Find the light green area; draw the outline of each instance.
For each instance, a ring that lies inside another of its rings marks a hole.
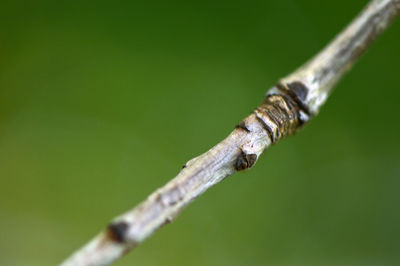
[[[0,18],[0,265],[37,266],[55,265],[101,230],[112,217],[136,205],[155,189],[174,177],[187,160],[205,151],[225,137],[242,118],[261,102],[263,94],[279,79],[299,66],[320,49],[357,14],[366,1],[319,1],[265,1],[92,1],[1,1]],[[115,265],[400,265],[400,144],[399,140],[400,56],[400,23],[395,23],[374,45],[337,87],[320,113],[301,133],[276,145],[266,152],[251,171],[236,174],[210,190],[184,211],[174,223],[164,228]]]

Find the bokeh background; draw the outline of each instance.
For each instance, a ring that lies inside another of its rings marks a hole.
[[[0,11],[0,265],[55,265],[105,227],[111,218],[136,205],[150,193],[176,175],[187,160],[205,151],[229,134],[235,125],[259,104],[266,90],[317,52],[359,12],[366,2],[361,0],[313,1],[101,1],[2,1]],[[338,85],[319,115],[300,133],[269,149],[252,170],[232,176],[203,195],[185,210],[174,223],[162,229],[115,265],[400,265],[400,146],[399,142],[400,52],[400,23],[395,23],[368,51],[354,68]]]

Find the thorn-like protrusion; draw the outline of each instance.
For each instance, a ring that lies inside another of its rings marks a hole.
[[[238,171],[247,169],[252,167],[255,163],[257,159],[257,155],[255,154],[246,154],[242,149],[241,152],[238,157],[235,164],[235,169]]]

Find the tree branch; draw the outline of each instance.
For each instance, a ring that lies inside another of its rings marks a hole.
[[[233,173],[252,167],[265,149],[283,138],[296,132],[316,114],[327,98],[335,84],[376,38],[387,28],[400,12],[400,0],[373,0],[349,26],[332,41],[329,45],[310,61],[293,73],[282,80],[275,86],[268,91],[261,105],[255,109],[253,113],[243,120],[227,138],[205,153],[189,161],[183,168],[177,176],[164,186],[153,193],[143,202],[135,208],[116,218],[104,231],[62,263],[63,266],[89,265],[107,265],[121,257],[147,238],[160,227],[170,222],[192,201],[208,189]]]

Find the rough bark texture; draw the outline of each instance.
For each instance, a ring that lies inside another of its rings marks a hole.
[[[183,168],[178,175],[163,187],[157,190],[137,207],[114,219],[106,229],[85,246],[76,252],[61,265],[67,266],[78,265],[107,265],[119,258],[148,237],[160,227],[170,222],[192,201],[209,188],[235,172],[252,167],[265,149],[279,140],[296,132],[312,117],[316,115],[331,91],[334,85],[379,34],[385,30],[400,12],[400,0],[373,0],[353,22],[341,33],[321,52],[310,61],[292,74],[282,80],[275,86],[268,91],[261,105],[255,109],[253,113],[242,121],[228,137],[207,152],[189,161]]]

